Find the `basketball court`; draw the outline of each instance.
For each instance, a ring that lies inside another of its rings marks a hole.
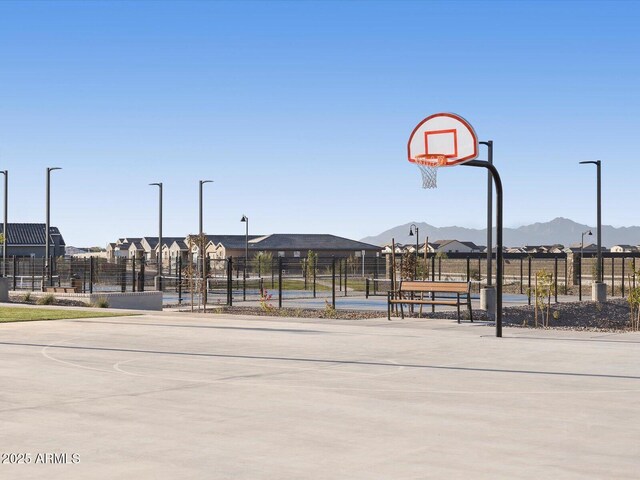
[[[60,465],[38,464],[0,465],[1,477],[14,479],[123,478],[289,479],[544,478],[636,478],[640,463],[638,412],[640,405],[640,335],[505,329],[503,338],[495,338],[492,327],[452,321],[419,319],[354,321],[286,319],[209,315],[174,314],[165,312],[118,318],[3,324],[0,349],[3,377],[0,411],[3,453],[78,453],[80,463]]]

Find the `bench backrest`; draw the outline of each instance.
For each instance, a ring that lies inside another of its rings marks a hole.
[[[399,291],[414,292],[435,292],[458,293],[468,293],[470,290],[470,282],[446,282],[424,281],[402,281],[399,286]]]

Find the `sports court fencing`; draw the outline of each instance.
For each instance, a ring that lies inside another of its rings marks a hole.
[[[221,259],[208,259],[205,263],[207,291],[202,297],[202,266],[179,259],[162,265],[160,286],[165,293],[165,304],[201,303],[230,305],[235,302],[258,301],[270,298],[273,304],[282,307],[288,300],[318,298],[335,303],[335,297],[367,297],[386,294],[392,286],[386,260],[382,257],[360,258],[319,257],[314,262],[303,258],[250,259],[245,265],[244,257]],[[145,291],[158,289],[158,264],[141,259],[124,258],[111,261],[101,258],[51,258],[49,273],[43,258],[11,257],[7,259],[6,274],[14,291],[40,291],[50,286],[69,287],[80,293]],[[556,302],[559,295],[571,295],[588,301],[591,297],[591,283],[597,278],[596,257],[591,252],[582,256],[571,254],[504,254],[504,293],[527,295],[530,301],[535,292],[537,277],[541,275],[551,279],[551,295]],[[487,255],[474,253],[452,253],[444,255],[430,255],[426,261],[421,257],[409,276],[420,279],[443,281],[468,281],[472,283],[472,292],[477,294],[481,286],[487,284]],[[611,297],[625,297],[640,279],[635,273],[640,267],[640,253],[607,253],[603,254],[601,269]],[[406,256],[396,255],[396,280],[407,273],[403,266]],[[493,283],[495,285],[496,259],[492,261]],[[0,272],[5,271],[0,259]]]

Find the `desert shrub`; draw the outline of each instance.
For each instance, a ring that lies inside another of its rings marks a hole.
[[[50,294],[48,294],[44,296],[39,298],[36,303],[39,305],[52,305],[55,303],[55,299],[54,295]]]
[[[109,303],[107,299],[105,297],[101,297],[97,299],[94,304],[94,307],[99,308],[107,308],[109,307]]]

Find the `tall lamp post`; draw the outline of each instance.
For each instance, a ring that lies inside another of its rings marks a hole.
[[[243,300],[246,300],[246,280],[247,274],[248,252],[248,236],[249,220],[247,216],[243,215],[240,221],[245,223],[245,258],[244,262],[243,281],[244,286],[243,291]]]
[[[150,186],[159,186],[159,233],[158,242],[157,265],[156,288],[158,291],[162,291],[162,233],[163,211],[163,185],[162,181],[157,183],[149,183]]]
[[[50,262],[50,182],[51,172],[57,170],[61,170],[61,167],[48,167],[46,170],[46,214],[45,237],[45,271],[49,285],[52,286],[52,274]],[[42,288],[44,292],[44,281]]]
[[[581,282],[582,276],[583,255],[584,243],[584,236],[587,235],[591,236],[592,234],[591,230],[587,230],[589,231],[582,232],[581,235],[580,261],[580,265],[579,272],[580,276],[579,289],[579,299],[581,302],[582,298],[582,280]]]
[[[602,244],[601,239],[602,235],[601,212],[601,160],[595,161],[583,161],[579,164],[592,164],[596,165],[597,173],[597,266],[596,270],[597,276],[597,281],[592,286],[592,300],[601,302],[606,300],[606,285],[603,284],[602,259]]]
[[[414,236],[413,232],[415,228],[416,245],[415,256],[414,275],[414,279],[417,279],[417,269],[418,261],[419,239],[419,229],[417,225],[413,223],[412,223],[410,227],[409,237],[410,236]]]
[[[7,276],[7,254],[8,232],[8,170],[3,170],[5,171],[0,171],[4,176],[4,214],[3,237],[3,263],[2,276],[5,277]]]

